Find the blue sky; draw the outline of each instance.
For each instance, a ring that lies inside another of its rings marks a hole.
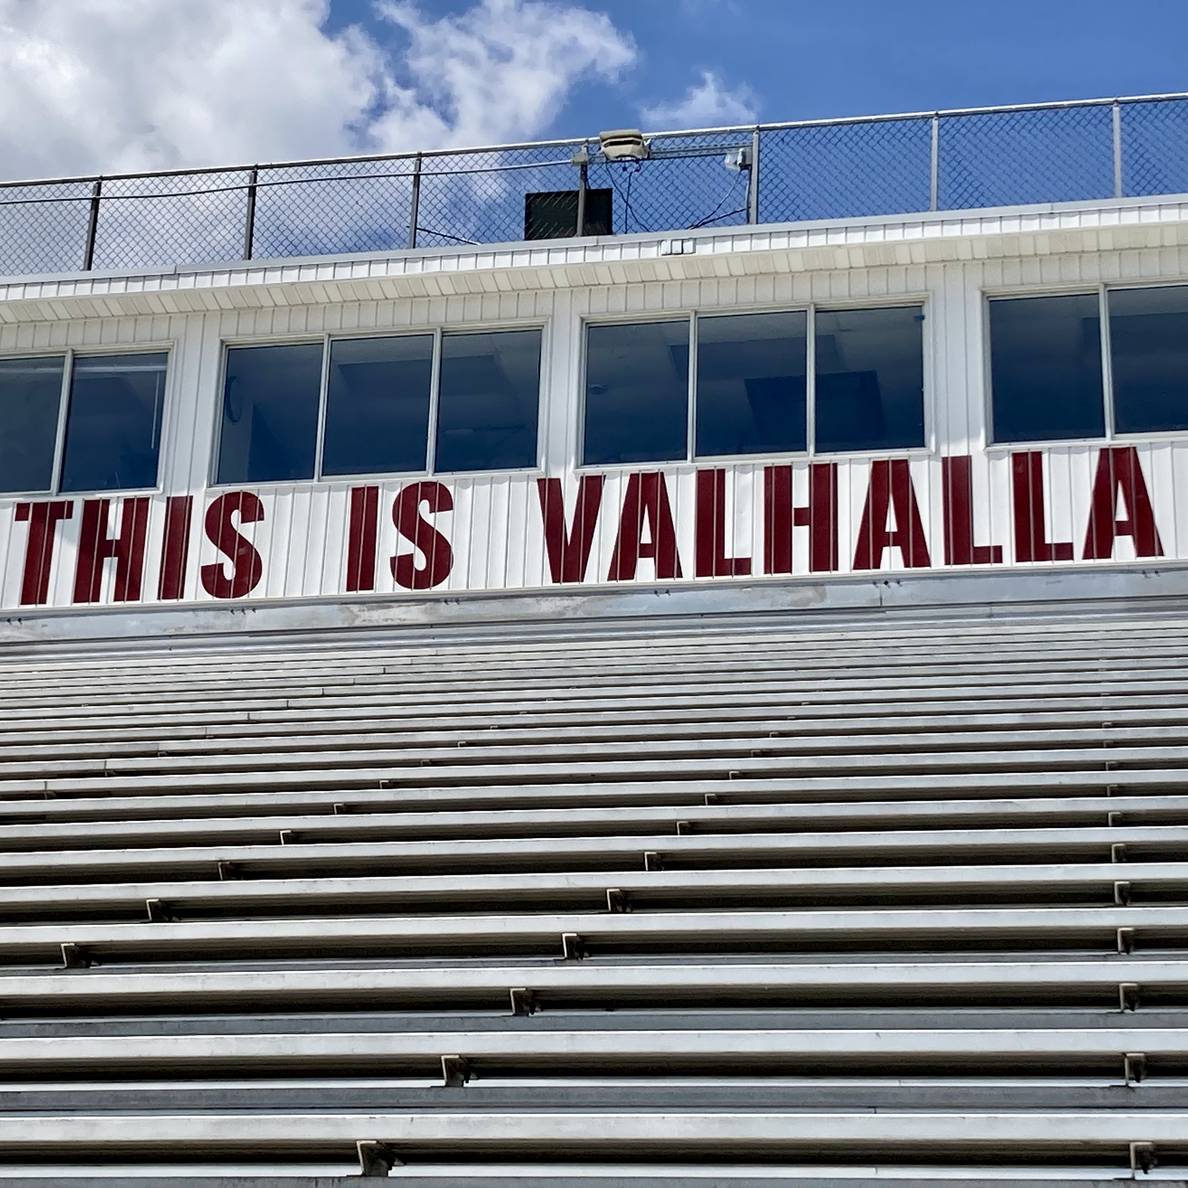
[[[681,95],[708,70],[729,90],[749,92],[760,119],[768,121],[1188,90],[1188,0],[997,0],[992,4],[944,0],[848,0],[844,3],[795,0],[590,0],[582,6],[605,14],[636,43],[640,59],[615,82],[589,78],[578,82],[546,132],[567,135],[640,122],[640,109]],[[332,0],[331,25],[363,24],[381,44],[399,39],[391,27],[376,18],[371,0]],[[428,15],[461,14],[472,0],[425,0],[419,7]]]

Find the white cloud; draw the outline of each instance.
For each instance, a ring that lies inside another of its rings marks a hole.
[[[569,4],[523,0],[484,0],[459,16],[427,21],[408,0],[381,0],[376,11],[407,34],[408,48],[403,62],[414,86],[389,90],[387,111],[372,124],[371,134],[390,149],[440,145],[477,145],[530,137],[549,125],[574,82],[587,76],[613,77],[635,59],[635,45],[606,16]]]
[[[565,0],[480,0],[459,14],[433,19],[405,0],[381,0],[375,11],[393,27],[393,45],[382,45],[358,27],[327,33],[328,0],[0,0],[0,175],[8,178],[138,170],[495,142],[540,136],[579,79],[613,76],[635,58],[634,44],[606,16]]]
[[[745,85],[731,89],[723,83],[715,72],[706,70],[701,72],[700,81],[695,83],[678,99],[659,102],[642,108],[642,119],[650,130],[679,129],[753,123],[757,117],[757,97],[751,89]]]

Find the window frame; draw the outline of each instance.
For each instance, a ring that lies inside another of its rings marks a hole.
[[[537,475],[543,473],[542,446],[545,420],[543,412],[548,362],[549,319],[541,319],[523,323],[485,323],[461,326],[430,326],[358,332],[343,330],[322,333],[224,338],[220,344],[220,362],[213,421],[213,442],[208,469],[208,487],[222,491],[248,488],[267,490],[312,485],[349,485],[420,479],[443,480],[518,475]],[[422,469],[327,475],[323,470],[331,346],[334,341],[367,340],[432,337],[428,425],[426,439],[425,464]],[[460,471],[435,469],[443,338],[447,336],[539,330],[540,334],[540,357],[537,390],[536,444],[533,464],[523,467]],[[319,344],[322,350],[314,449],[314,474],[309,478],[254,481],[219,482],[217,477],[222,446],[222,425],[227,365],[230,351],[237,348],[298,345]]]
[[[0,501],[66,497],[72,499],[107,498],[123,494],[157,494],[163,490],[162,472],[165,442],[171,428],[173,369],[176,340],[165,340],[147,343],[107,344],[97,348],[71,346],[63,348],[12,352],[0,355],[3,360],[63,358],[63,371],[59,394],[50,487],[41,489],[0,491]],[[137,354],[165,354],[165,385],[161,403],[155,480],[151,486],[62,491],[61,484],[75,359]]]
[[[684,307],[673,310],[581,317],[579,326],[578,409],[576,432],[575,470],[580,473],[685,466],[762,465],[792,461],[851,460],[929,456],[934,451],[933,376],[930,293],[914,293],[869,299],[746,305],[723,307]],[[696,454],[696,398],[698,367],[697,325],[700,319],[774,313],[804,313],[806,317],[806,449],[794,451],[769,451],[740,454]],[[921,333],[922,369],[923,445],[872,450],[824,451],[816,448],[816,313],[918,307],[924,318]],[[589,327],[604,325],[639,325],[678,321],[685,318],[690,325],[687,405],[685,457],[645,463],[588,463],[584,462],[586,419]]]
[[[1160,279],[1156,281],[1117,281],[1045,286],[1032,289],[987,287],[981,290],[982,372],[983,391],[982,412],[983,449],[996,457],[1027,448],[1066,448],[1115,442],[1140,444],[1146,442],[1188,438],[1188,428],[1127,433],[1116,430],[1112,351],[1109,317],[1109,294],[1116,290],[1171,288],[1188,288],[1188,279]],[[1070,437],[1002,442],[994,440],[994,414],[990,304],[996,300],[1091,295],[1097,297],[1101,340],[1100,347],[1104,434],[1092,437]]]

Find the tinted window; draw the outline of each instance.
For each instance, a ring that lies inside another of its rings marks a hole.
[[[60,488],[64,491],[116,490],[154,487],[157,483],[159,447],[164,402],[167,356],[163,353],[75,357],[68,404],[64,453]]]
[[[696,426],[696,451],[699,456],[798,451],[806,448],[806,314],[799,312],[705,317],[697,319]]]
[[[823,451],[878,450],[924,446],[922,309],[915,307],[840,311],[819,311],[816,316],[815,348],[816,352],[815,435],[817,449]]]
[[[438,419],[436,441],[436,468],[444,473],[533,467],[537,462],[537,431],[540,382],[540,330],[443,335],[438,401]]]
[[[1111,291],[1108,296],[1114,399],[1115,428],[1122,433],[1153,432],[1188,428],[1188,286]]]
[[[587,342],[583,463],[607,464],[685,459],[687,450],[688,358],[690,325],[687,319],[676,321],[588,327]]]
[[[218,483],[249,483],[313,478],[322,362],[322,343],[230,348],[227,353],[217,479]]]
[[[426,466],[433,345],[432,335],[332,341],[330,352],[322,468],[325,475],[370,474],[424,470]]]
[[[51,487],[64,362],[63,357],[0,360],[0,492],[46,492]]]
[[[1100,437],[1105,432],[1100,343],[1099,301],[1096,294],[991,300],[989,307],[992,388],[993,438],[997,443]]]

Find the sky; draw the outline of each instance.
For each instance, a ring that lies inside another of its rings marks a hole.
[[[675,128],[1188,90],[1188,0],[997,0],[992,4],[951,0],[366,0],[0,0],[0,177],[11,179],[185,167],[585,136],[613,127]]]

